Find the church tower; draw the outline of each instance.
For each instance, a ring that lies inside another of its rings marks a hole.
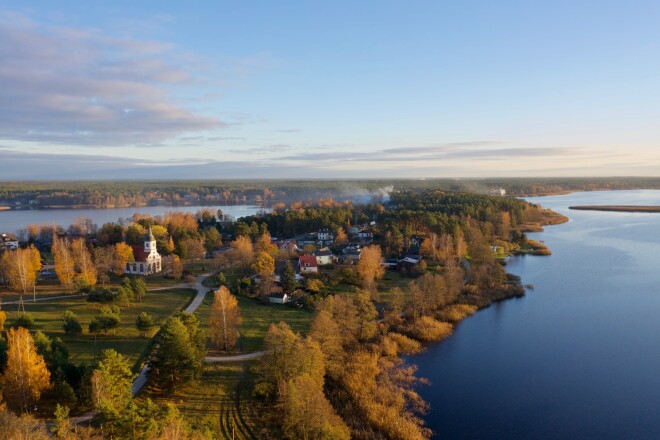
[[[157,249],[156,244],[156,240],[152,233],[151,226],[149,226],[148,232],[149,233],[145,235],[144,242],[144,247],[145,253],[149,254]]]

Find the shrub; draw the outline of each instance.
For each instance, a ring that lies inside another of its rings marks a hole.
[[[29,313],[25,313],[21,315],[14,321],[14,322],[12,326],[14,328],[22,327],[29,330],[33,328],[35,323],[35,320],[33,315]]]
[[[441,322],[427,316],[424,316],[409,324],[404,329],[406,334],[410,337],[423,342],[436,342],[446,338],[452,334],[453,328],[451,324],[445,322]]]
[[[476,305],[460,304],[456,304],[443,309],[439,312],[438,317],[443,321],[452,323],[456,323],[460,321],[466,317],[471,315],[475,313],[478,309]]]
[[[419,341],[410,338],[404,335],[399,333],[394,332],[388,334],[387,337],[396,344],[397,348],[397,352],[406,355],[411,355],[419,353],[422,351],[422,347]]]
[[[114,293],[110,289],[104,288],[103,289],[95,290],[89,292],[87,298],[88,302],[108,302],[112,301],[114,297]]]
[[[82,328],[80,323],[76,315],[71,311],[67,309],[62,316],[64,332],[69,335],[78,334],[82,334]]]

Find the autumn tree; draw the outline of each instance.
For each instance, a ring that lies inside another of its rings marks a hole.
[[[254,248],[252,243],[248,236],[240,236],[230,243],[230,245],[232,248],[232,255],[233,259],[237,261],[244,269],[251,265],[254,259]]]
[[[79,286],[83,287],[88,286],[94,286],[97,281],[97,273],[91,255],[83,238],[75,239],[71,244],[71,254],[73,258],[76,270],[75,283]]]
[[[5,400],[10,407],[25,413],[30,410],[35,402],[39,400],[43,391],[47,390],[50,386],[50,375],[43,357],[37,354],[33,338],[29,331],[23,328],[11,329],[7,332],[8,345],[7,364],[5,372],[5,381],[3,393]]]
[[[226,351],[234,347],[237,341],[238,331],[238,327],[241,321],[240,311],[236,299],[225,286],[221,286],[218,290],[214,292],[214,298],[209,319],[209,329],[211,341],[216,347],[220,347]]]
[[[357,267],[357,272],[362,282],[364,288],[371,291],[375,289],[375,280],[380,278],[384,275],[385,269],[382,264],[384,260],[381,251],[380,246],[374,245],[365,247],[360,256]]]
[[[34,269],[33,254],[30,249],[16,249],[15,251],[9,252],[4,252],[2,256],[3,260],[3,265],[5,265],[7,274],[9,287],[20,294],[22,300],[22,296],[27,294],[28,290],[33,287],[36,279],[36,273]]]
[[[114,265],[114,251],[113,247],[95,247],[92,252],[94,264],[96,270],[98,281],[100,281],[103,286],[110,280],[110,272],[113,271]]]
[[[190,262],[200,259],[204,257],[206,252],[203,241],[199,239],[188,238],[181,241],[181,247],[186,259]]]
[[[262,296],[268,295],[270,293],[270,289],[272,285],[275,266],[275,262],[272,256],[264,251],[260,251],[257,255],[252,265],[253,268],[260,278],[260,288]]]
[[[123,274],[126,268],[126,264],[134,262],[134,255],[132,247],[127,244],[123,242],[119,242],[115,244],[113,252],[113,261],[112,270],[115,275],[120,276]]]
[[[336,231],[335,238],[334,243],[335,241],[335,245],[340,246],[346,244],[348,241],[348,237],[343,227],[338,227]]]
[[[272,244],[272,239],[270,234],[268,231],[264,231],[258,238],[255,246],[257,252],[266,252],[274,258],[278,257],[279,250],[277,246],[273,242]]]
[[[75,263],[69,247],[68,240],[64,238],[60,238],[54,235],[53,237],[52,252],[54,258],[55,270],[57,276],[61,284],[71,292],[76,274],[75,273]]]
[[[351,438],[349,428],[337,414],[332,406],[323,393],[323,389],[315,379],[307,374],[296,377],[288,382],[285,397],[285,404],[286,410],[284,414],[283,428],[288,437],[292,439],[327,440],[347,440]]]
[[[171,273],[173,278],[178,280],[182,278],[184,268],[183,263],[180,258],[176,255],[175,254],[172,258],[171,267]]]
[[[32,281],[33,295],[33,299],[36,303],[36,282],[38,278],[42,268],[41,258],[41,254],[37,248],[31,243],[27,249],[29,252],[31,263],[31,268],[34,273],[34,276]]]

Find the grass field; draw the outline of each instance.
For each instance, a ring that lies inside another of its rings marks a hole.
[[[42,298],[52,296],[56,296],[65,295],[70,293],[67,289],[60,284],[56,277],[40,278],[36,286],[36,298]],[[161,276],[148,276],[145,280],[149,288],[155,288],[173,286],[182,282]],[[5,287],[0,285],[0,297],[3,302],[8,302],[18,300],[19,295]],[[104,286],[100,283],[96,287],[116,288],[120,286],[123,278],[111,274],[110,279]],[[32,300],[33,296],[33,292],[31,288],[24,298],[25,301]]]
[[[95,352],[100,353],[103,349],[112,348],[128,357],[131,362],[138,362],[149,343],[151,336],[158,330],[158,326],[171,314],[183,308],[191,299],[194,294],[194,290],[184,289],[175,289],[147,293],[144,302],[134,304],[122,310],[121,315],[121,324],[114,334],[100,335],[96,338],[86,331],[89,323],[104,304],[88,302],[84,297],[65,298],[34,303],[26,302],[25,307],[26,311],[35,317],[35,323],[34,330],[40,330],[52,337],[61,337],[70,352],[72,362],[78,364],[84,362],[88,364],[93,363]],[[70,310],[77,315],[83,328],[83,334],[75,336],[65,335],[62,329],[61,315],[66,310]],[[137,317],[142,312],[146,312],[152,315],[158,324],[146,338],[140,335],[134,324]],[[6,305],[2,307],[7,313],[7,321],[10,325],[16,317],[17,305]]]
[[[254,439],[259,429],[257,403],[252,397],[249,382],[252,374],[250,363],[237,364],[206,364],[201,378],[179,386],[172,394],[160,395],[151,388],[147,388],[140,398],[148,397],[160,404],[174,403],[191,425],[197,429],[207,429],[216,434],[213,438],[217,438],[243,440]]]
[[[253,299],[242,297],[237,297],[243,321],[240,327],[240,346],[235,351],[249,352],[261,350],[263,346],[263,339],[271,323],[286,322],[296,332],[306,336],[313,314],[312,310],[300,309],[278,304],[265,304]],[[208,328],[208,319],[213,298],[213,294],[209,294],[199,309],[195,312],[204,328]],[[210,355],[215,354],[211,348]]]

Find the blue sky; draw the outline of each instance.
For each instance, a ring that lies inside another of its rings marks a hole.
[[[179,178],[450,177],[660,175],[660,131],[656,126],[660,108],[660,6],[657,2],[389,1],[263,1],[43,2],[9,0],[0,5],[0,159],[3,179],[68,178]]]

